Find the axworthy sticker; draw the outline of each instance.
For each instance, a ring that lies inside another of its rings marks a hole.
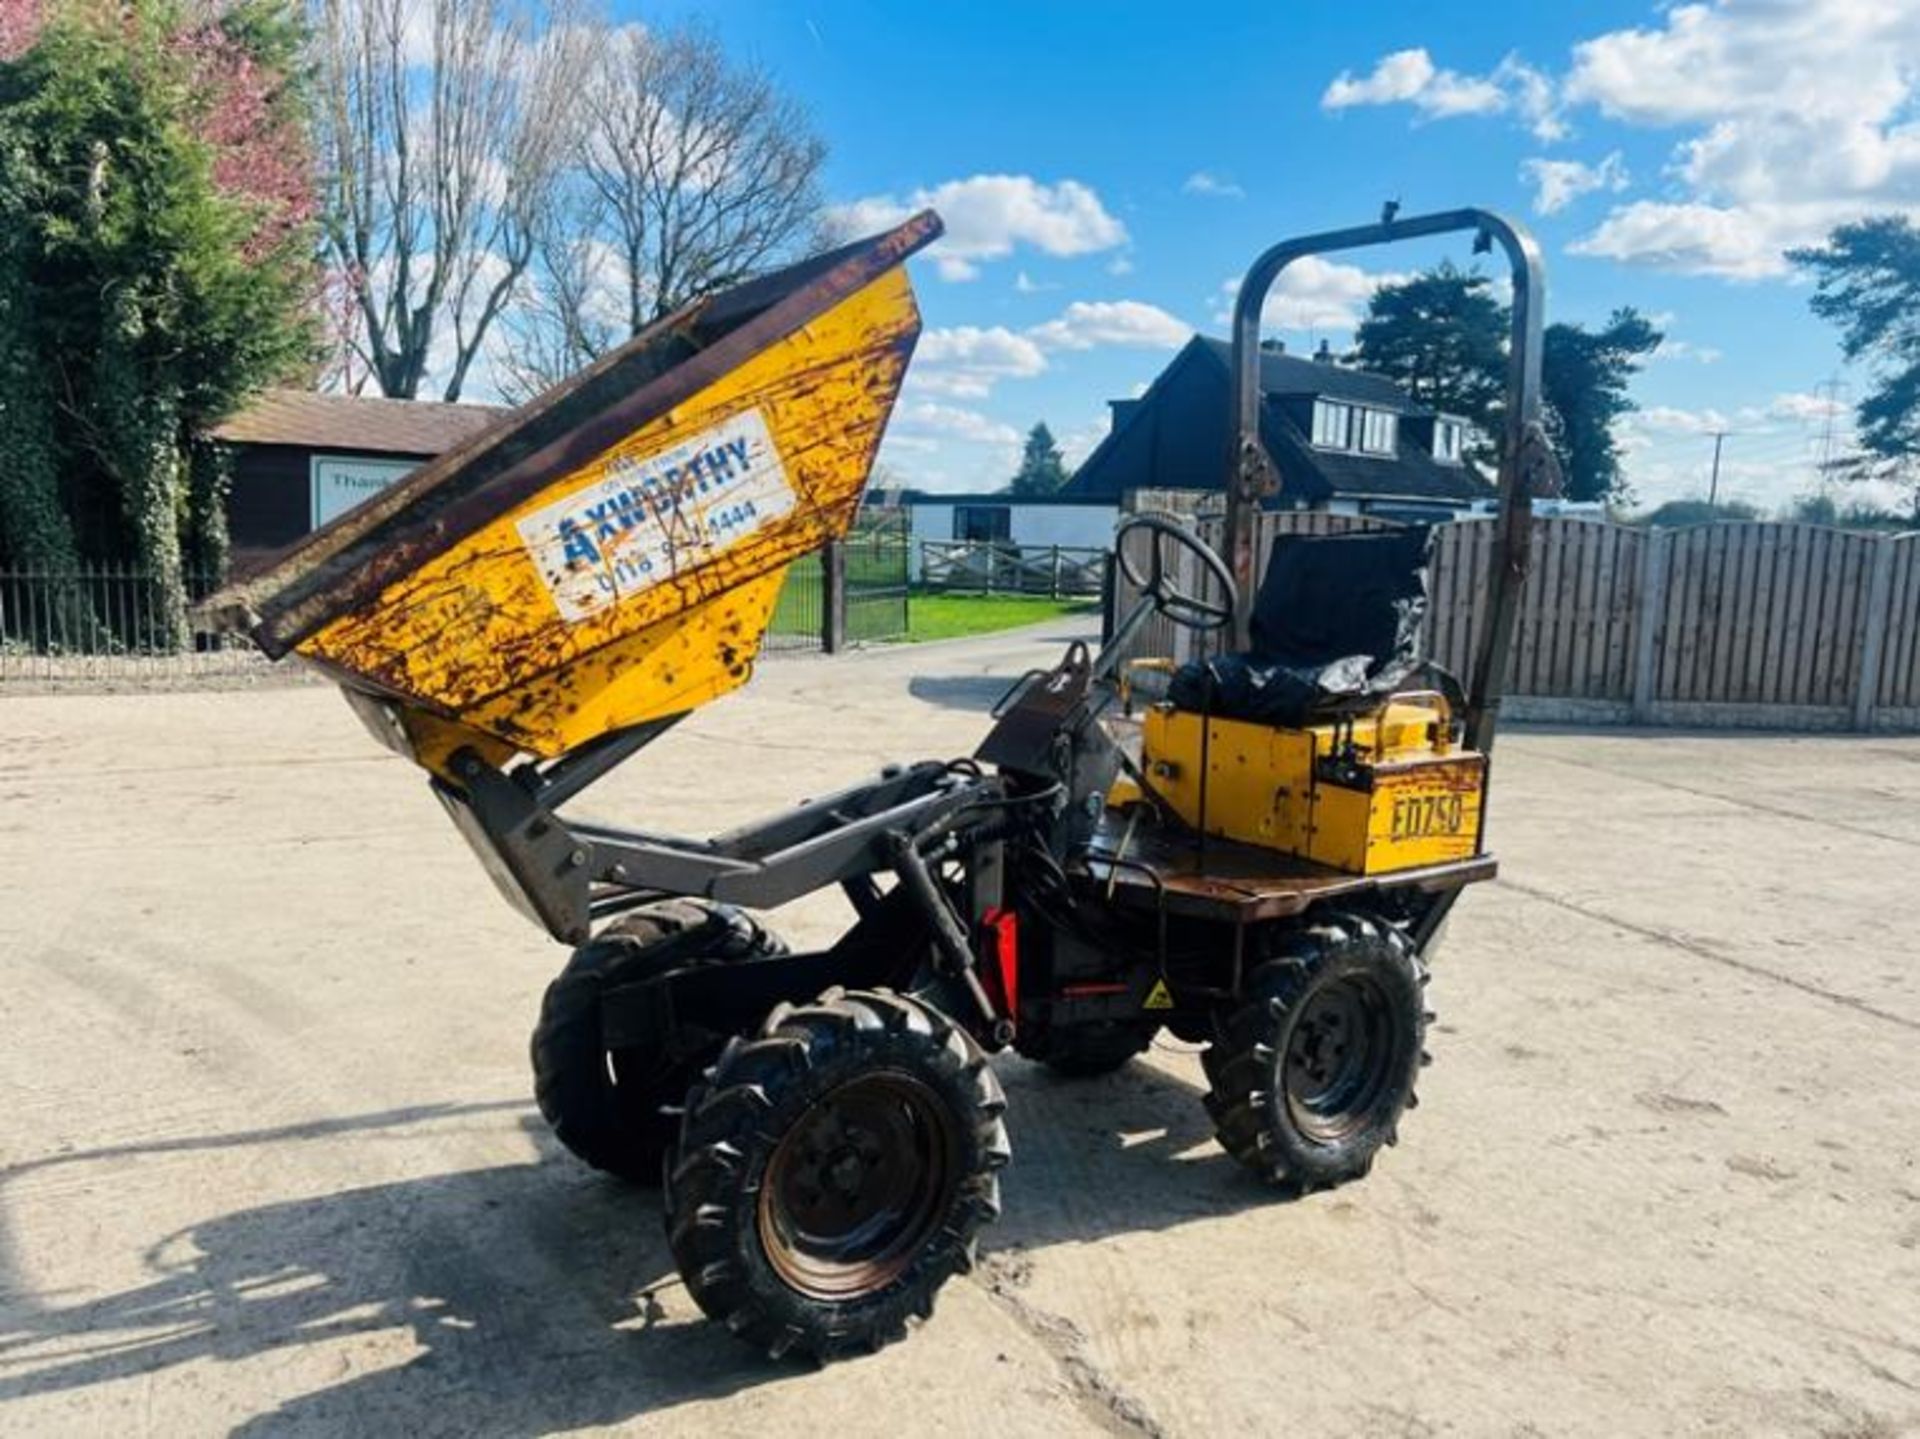
[[[794,507],[794,495],[763,416],[757,408],[740,413],[670,449],[643,458],[614,460],[602,479],[519,520],[517,528],[561,615],[571,622],[584,619],[650,587],[715,559]]]

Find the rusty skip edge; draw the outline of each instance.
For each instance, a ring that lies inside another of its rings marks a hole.
[[[801,328],[938,238],[944,229],[937,213],[927,209],[893,229],[690,304],[652,325],[616,351],[305,538],[269,567],[222,590],[200,607],[219,627],[247,633],[275,660],[331,621],[365,604],[474,530],[579,470],[639,428],[692,397],[769,345]],[[694,348],[701,325],[722,323],[744,309],[751,316],[703,348]]]

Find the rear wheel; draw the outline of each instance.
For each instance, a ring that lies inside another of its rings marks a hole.
[[[1335,916],[1286,936],[1276,957],[1257,967],[1248,978],[1246,1002],[1223,1018],[1218,1039],[1202,1056],[1211,1087],[1206,1102],[1222,1145],[1238,1160],[1281,1186],[1299,1193],[1326,1187],[1365,1175],[1381,1145],[1395,1143],[1400,1116],[1415,1103],[1414,1083],[1423,1058],[1425,972],[1408,939],[1391,925],[1361,916]]]
[[[574,954],[546,992],[530,1046],[536,1101],[556,1136],[570,1152],[593,1167],[637,1183],[658,1184],[663,1157],[678,1128],[677,1106],[724,1041],[724,1036],[671,1029],[662,1013],[653,1043],[609,1050],[602,1032],[603,999],[608,991],[658,965],[745,960],[783,952],[780,942],[742,911],[684,899],[653,904],[621,918]]]
[[[826,1360],[902,1338],[909,1319],[929,1317],[935,1294],[951,1275],[972,1267],[976,1231],[999,1214],[998,1172],[1009,1160],[1002,1093],[984,1057],[964,1032],[936,1010],[888,991],[832,991],[810,1006],[778,1006],[754,1039],[732,1041],[689,1099],[667,1193],[669,1241],[680,1271],[699,1307],[746,1341],[778,1358],[792,1351]]]

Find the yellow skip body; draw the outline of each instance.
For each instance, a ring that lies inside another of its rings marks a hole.
[[[849,530],[921,325],[903,260],[940,233],[930,212],[888,232],[684,308],[466,446],[427,465],[295,546],[272,567],[208,602],[224,624],[247,629],[271,656],[293,651],[338,680],[382,739],[443,777],[461,748],[494,765],[518,753],[557,759],[610,732],[690,711],[747,680],[790,565]]]

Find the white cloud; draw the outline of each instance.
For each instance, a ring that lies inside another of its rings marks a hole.
[[[1728,428],[1728,418],[1716,409],[1691,410],[1670,406],[1654,405],[1642,407],[1633,413],[1631,423],[1633,428],[1659,434],[1708,434]]]
[[[1105,268],[1109,275],[1117,277],[1124,277],[1130,275],[1134,272],[1135,266],[1131,258],[1124,254],[1120,254],[1109,261]]]
[[[926,392],[957,398],[985,398],[1000,379],[1032,378],[1046,370],[1047,361],[1039,345],[1028,337],[1004,327],[958,327],[929,329],[921,336],[909,374],[910,382]]]
[[[1504,86],[1513,109],[1524,121],[1535,138],[1544,142],[1553,142],[1566,138],[1569,132],[1556,86],[1548,75],[1520,60],[1517,56],[1509,55],[1494,72],[1494,79]]]
[[[1396,51],[1363,76],[1343,72],[1325,91],[1324,107],[1405,103],[1425,119],[1506,112],[1523,120],[1543,140],[1563,138],[1566,110],[1585,106],[1618,123],[1676,131],[1666,170],[1671,192],[1619,205],[1573,247],[1575,253],[1736,280],[1774,279],[1789,272],[1783,250],[1816,242],[1834,226],[1870,213],[1899,212],[1920,217],[1920,5],[1904,0],[1698,0],[1668,7],[1650,23],[1607,31],[1574,45],[1565,76],[1555,79],[1512,56],[1483,77],[1445,69],[1424,49]],[[1535,160],[1526,172],[1537,187],[1536,209],[1551,214],[1583,192],[1621,189],[1614,177]]]
[[[1019,332],[1004,326],[960,326],[929,329],[922,334],[906,381],[915,398],[986,400],[1002,380],[1030,379],[1048,370],[1048,351],[1082,351],[1100,347],[1170,349],[1186,342],[1193,328],[1157,306],[1134,300],[1074,301],[1053,319]]]
[[[1785,248],[1817,242],[1832,226],[1874,211],[1920,214],[1920,124],[1913,115],[1920,98],[1920,7],[1894,0],[1720,0],[1675,7],[1660,25],[1612,31],[1575,46],[1563,96],[1627,124],[1695,129],[1674,146],[1668,170],[1681,192],[1675,199],[1622,205],[1576,246],[1577,252],[1682,271],[1752,281],[1786,274]]]
[[[1078,467],[1107,434],[1110,428],[1109,420],[1103,419],[1074,427],[1059,434],[1057,440],[1064,462],[1070,470]]]
[[[1262,315],[1266,327],[1292,330],[1351,331],[1358,323],[1373,293],[1384,285],[1404,282],[1409,276],[1399,273],[1370,271],[1317,256],[1305,256],[1283,270],[1268,295]],[[1217,323],[1229,323],[1241,280],[1233,277],[1221,285],[1222,303],[1213,316]]]
[[[969,408],[930,401],[916,401],[901,406],[894,421],[908,439],[917,435],[929,435],[975,443],[1006,446],[1019,444],[1021,436],[1015,428]]]
[[[1705,365],[1718,362],[1723,356],[1723,352],[1715,347],[1669,337],[1664,338],[1648,357],[1649,361],[1660,362],[1689,361]],[[1663,328],[1656,319],[1655,328]]]
[[[1190,194],[1217,198],[1242,199],[1246,193],[1244,187],[1202,169],[1188,176],[1182,187],[1183,191]]]
[[[1020,430],[970,407],[909,398],[897,408],[880,452],[882,461],[907,485],[936,491],[989,490],[1004,484],[1015,470],[1022,437]]]
[[[1054,282],[1043,282],[1032,279],[1024,269],[1016,274],[1014,288],[1017,293],[1028,294],[1040,293],[1060,289],[1059,284]]]
[[[1615,149],[1595,165],[1579,161],[1530,158],[1521,164],[1521,176],[1537,188],[1532,206],[1536,212],[1543,215],[1557,213],[1582,195],[1603,190],[1618,192],[1626,188],[1630,180],[1621,152]]]
[[[1084,350],[1100,346],[1171,348],[1184,344],[1193,335],[1193,328],[1159,307],[1139,301],[1117,301],[1073,302],[1056,319],[1031,328],[1026,334],[1046,349]]]
[[[1783,392],[1768,399],[1739,405],[1730,414],[1714,408],[1692,409],[1652,405],[1625,416],[1620,432],[1626,475],[1645,509],[1669,499],[1705,497],[1712,467],[1715,431],[1726,431],[1720,466],[1719,497],[1753,504],[1764,510],[1777,510],[1822,487],[1819,459],[1823,452],[1845,455],[1854,442],[1853,413],[1847,400],[1821,393]],[[1893,505],[1906,503],[1897,486],[1865,482],[1833,492],[1843,503],[1854,500]]]
[[[1719,0],[1674,6],[1662,27],[1616,30],[1576,45],[1564,92],[1570,101],[1595,105],[1608,117],[1646,124],[1709,122],[1734,113],[1773,115],[1801,108],[1820,118],[1838,119],[1891,110],[1907,92],[1908,47],[1920,25],[1912,6],[1890,0]]]
[[[1371,72],[1360,78],[1345,70],[1328,86],[1320,101],[1325,109],[1336,110],[1355,106],[1409,103],[1429,117],[1496,112],[1507,103],[1499,87],[1489,79],[1466,76],[1436,67],[1424,47],[1393,52],[1379,60]]]
[[[1071,257],[1112,249],[1127,242],[1125,226],[1107,211],[1094,189],[1071,179],[1048,185],[1025,175],[986,174],[950,181],[900,197],[888,195],[866,197],[836,208],[829,218],[836,229],[849,235],[869,233],[897,223],[923,208],[937,209],[947,227],[944,237],[929,251],[943,280],[960,281],[976,278],[981,262],[1002,259],[1024,246],[1052,256]]]
[[[1798,422],[1823,422],[1830,418],[1838,419],[1849,415],[1849,406],[1832,396],[1803,392],[1788,392],[1776,396],[1765,409],[1766,416],[1771,419]]]
[[[1685,274],[1701,274],[1741,280],[1756,280],[1785,274],[1789,268],[1783,253],[1790,245],[1814,241],[1844,215],[1824,207],[1740,207],[1698,202],[1637,201],[1614,209],[1597,228],[1568,246],[1570,253],[1644,264]]]
[[[1327,86],[1320,103],[1328,111],[1368,105],[1408,104],[1424,119],[1442,119],[1465,115],[1517,114],[1537,138],[1546,141],[1561,139],[1566,133],[1553,83],[1545,74],[1511,54],[1486,76],[1468,75],[1436,66],[1426,48],[1411,48],[1386,55],[1363,77],[1344,70]]]

